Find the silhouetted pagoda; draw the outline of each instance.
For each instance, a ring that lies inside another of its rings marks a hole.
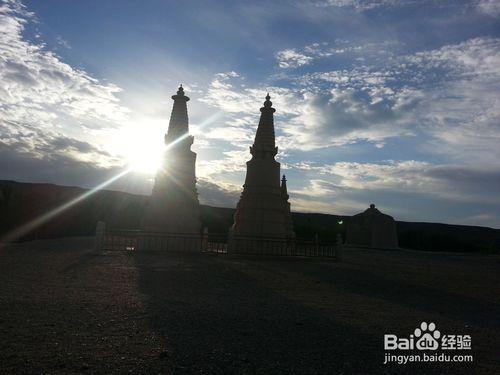
[[[268,93],[264,105],[260,110],[261,114],[253,146],[249,147],[252,158],[247,164],[247,172],[243,191],[237,206],[231,233],[233,239],[240,237],[290,239],[295,237],[292,222],[285,175],[280,186],[280,163],[275,160],[278,149],[275,144],[274,115],[275,110],[273,106]]]
[[[348,223],[346,230],[346,245],[356,246],[378,248],[398,248],[398,241],[396,223],[393,217],[379,211],[372,203],[369,208],[363,212],[352,216]]]
[[[143,224],[144,230],[183,234],[199,234],[201,227],[199,219],[199,206],[195,170],[196,154],[190,149],[193,142],[193,137],[189,135],[187,103],[190,99],[184,94],[184,90],[181,84],[176,95],[171,96],[174,102],[167,134],[164,139],[166,147],[161,165],[156,175],[154,186],[149,202],[148,209]]]

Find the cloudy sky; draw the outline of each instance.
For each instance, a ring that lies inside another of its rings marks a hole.
[[[172,106],[171,96],[181,82],[191,98],[189,105],[191,131],[195,138],[200,198],[203,203],[234,207],[244,180],[245,168],[264,96],[269,91],[277,111],[275,119],[280,162],[288,179],[292,206],[295,211],[353,214],[365,209],[371,203],[400,220],[431,221],[500,227],[500,0],[377,0],[203,1],[23,1],[0,1],[0,179],[93,187],[130,166],[135,170],[114,183],[111,188],[137,193],[149,193]]]

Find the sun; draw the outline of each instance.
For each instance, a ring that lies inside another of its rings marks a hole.
[[[165,147],[163,140],[165,129],[165,125],[164,120],[156,120],[148,119],[128,125],[116,130],[110,140],[110,148],[118,154],[131,171],[154,175],[160,166]]]
[[[164,118],[158,118],[142,117],[132,119],[121,127],[107,133],[104,142],[106,151],[119,158],[121,163],[127,165],[129,171],[153,175],[155,174],[161,165],[165,150],[164,137],[168,127]],[[198,124],[191,126],[191,134],[195,135],[202,134],[204,128],[210,125],[222,115],[222,111],[218,111]]]
[[[138,172],[142,172],[150,174],[154,174],[158,169],[160,165],[161,161],[161,157],[163,152],[163,146],[160,142],[161,147],[157,147],[153,146],[151,142],[143,141],[145,142],[140,142],[132,149],[127,152],[127,159],[129,165],[131,169]],[[158,142],[158,139],[155,141]]]

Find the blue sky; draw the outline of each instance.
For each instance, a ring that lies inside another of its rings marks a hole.
[[[167,2],[163,1],[8,1],[0,2],[0,178],[93,187],[131,164],[135,170],[115,183],[112,188],[137,193],[149,194],[172,104],[170,97],[182,82],[189,97],[190,130],[195,137],[194,149],[198,154],[197,169],[200,198],[203,203],[233,207],[244,182],[245,168],[265,94],[269,90],[276,109],[275,122],[280,163],[288,179],[292,208],[297,211],[353,214],[365,209],[371,203],[400,220],[432,221],[500,227],[500,2],[491,0],[458,1],[436,0],[348,0]]]

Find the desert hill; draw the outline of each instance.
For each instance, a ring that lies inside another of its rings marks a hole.
[[[21,239],[25,240],[43,238],[51,238],[93,235],[97,221],[105,221],[110,228],[129,229],[136,229],[140,227],[140,220],[147,203],[147,197],[112,190],[100,190],[74,205]],[[397,226],[400,246],[404,248],[434,251],[487,252],[498,252],[500,248],[500,230],[484,227],[430,223],[398,222]],[[50,211],[87,192],[88,189],[50,184],[28,183],[0,180],[0,236],[26,222]],[[346,224],[349,220],[349,216],[293,212],[294,228],[297,236],[313,238],[317,233],[320,238],[335,238],[337,233],[344,234]],[[201,205],[201,218],[203,225],[208,227],[210,233],[226,233],[233,220],[234,209]],[[343,224],[338,223],[342,220]]]

